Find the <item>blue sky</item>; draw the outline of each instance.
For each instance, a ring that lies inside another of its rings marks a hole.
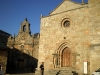
[[[20,26],[21,22],[23,22],[26,17],[31,25],[30,28],[31,26],[31,32],[32,34],[37,33],[41,32],[40,31],[40,15],[43,14],[45,16],[49,15],[49,13],[59,5],[63,0],[0,0],[0,30],[2,30],[9,33],[13,35],[15,33],[17,36]],[[76,2],[80,2],[83,0],[72,0]],[[84,1],[87,2],[87,0]]]

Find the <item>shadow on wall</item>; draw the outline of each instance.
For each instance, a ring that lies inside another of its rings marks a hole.
[[[11,47],[10,49],[7,45],[8,39],[11,35],[8,33],[4,31],[0,30],[0,71],[1,69],[5,72],[6,70],[6,73],[10,74],[25,73],[34,73],[35,72],[35,68],[37,68],[37,64],[38,60],[30,55],[31,54],[27,53],[28,54],[24,53],[24,51],[19,50],[15,48],[11,49],[12,47],[13,43],[8,44],[11,46]],[[7,60],[6,59],[7,57]],[[7,62],[7,65],[6,63]]]
[[[7,64],[7,68],[6,73],[8,74],[12,74],[25,73],[35,73],[35,68],[37,68],[37,64],[38,60],[37,59],[33,57],[28,54],[24,53],[24,52],[14,48],[14,49],[8,51],[8,57]]]

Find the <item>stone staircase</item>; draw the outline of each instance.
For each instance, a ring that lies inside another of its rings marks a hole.
[[[55,69],[47,71],[45,69],[44,74],[45,75],[77,75],[79,74],[75,72],[74,69],[70,68],[55,68]],[[41,75],[41,73],[38,69],[35,73],[27,73],[15,74],[5,74],[8,75]]]
[[[49,74],[44,74],[47,75],[73,75],[72,71],[64,70],[58,70],[54,71],[49,71]]]
[[[61,68],[52,70],[46,71],[44,71],[44,75],[78,75],[78,73],[77,73],[71,69],[69,68]],[[41,75],[40,71],[36,71],[35,74],[36,75]]]

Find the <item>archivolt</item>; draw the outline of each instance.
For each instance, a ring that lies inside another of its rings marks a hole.
[[[64,50],[63,49],[67,47],[70,48],[71,52],[74,52],[72,53],[76,52],[75,49],[76,51],[75,45],[69,41],[65,40],[67,41],[63,40],[65,41],[60,42],[57,46],[55,53],[60,54],[62,54],[60,53]]]

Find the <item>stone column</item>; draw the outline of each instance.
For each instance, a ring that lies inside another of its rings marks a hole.
[[[53,56],[54,62],[53,60],[54,66],[54,68],[57,68],[58,62],[58,54],[52,54]]]

